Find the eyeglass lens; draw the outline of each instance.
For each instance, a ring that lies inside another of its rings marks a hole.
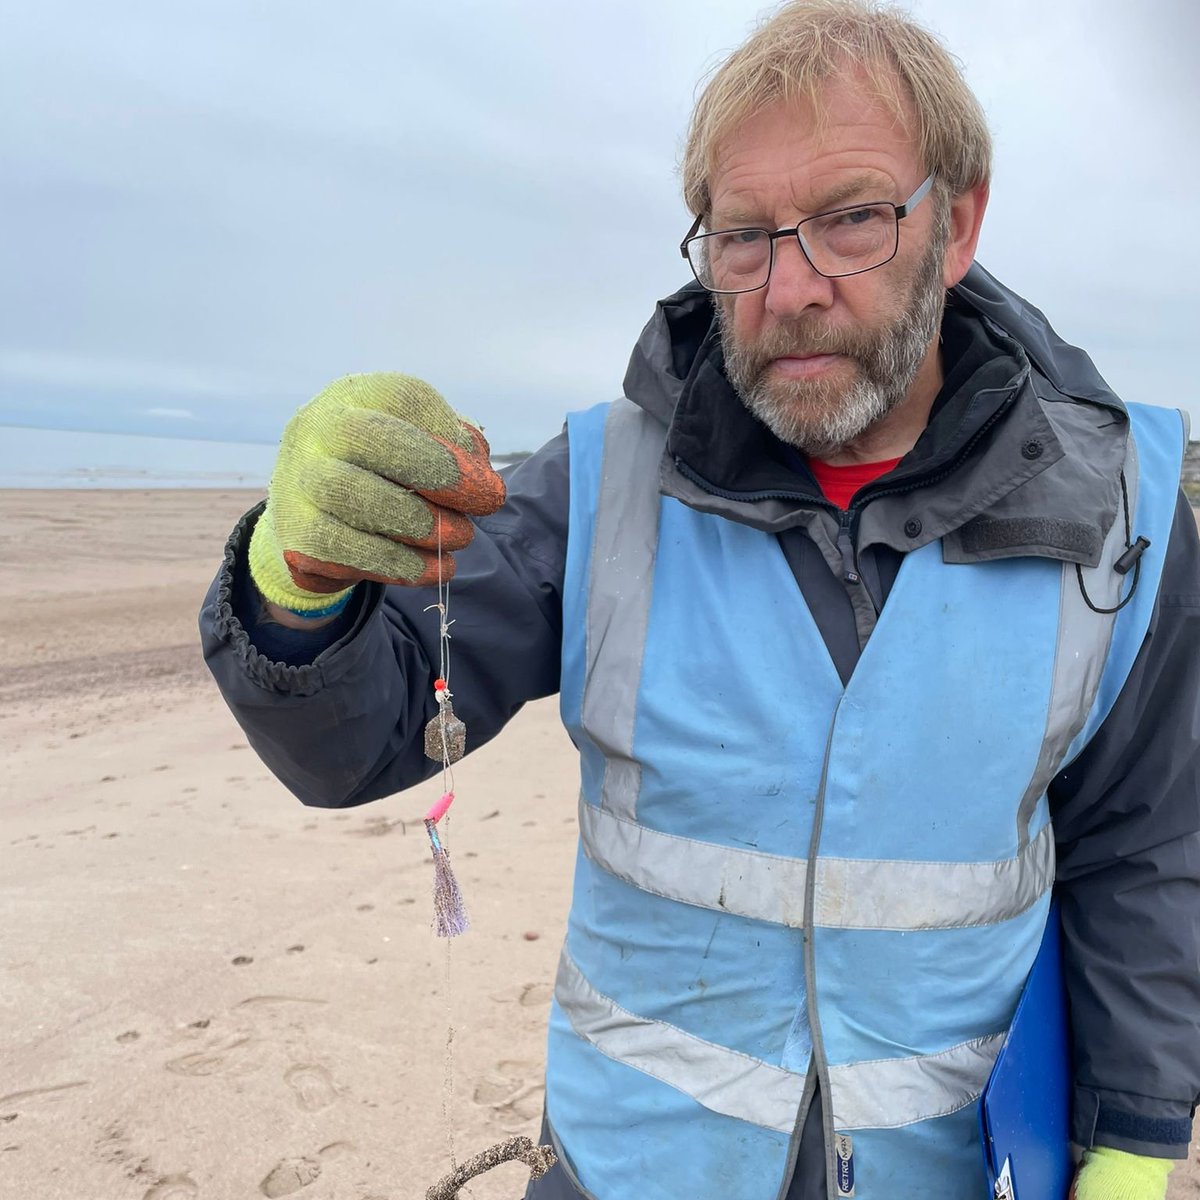
[[[896,210],[891,204],[878,204],[820,215],[803,221],[798,229],[811,264],[820,274],[833,277],[866,271],[887,262],[896,252],[898,241]],[[771,269],[773,240],[769,231],[760,229],[745,229],[702,235],[688,243],[688,258],[699,281],[712,291],[751,291],[766,285]]]

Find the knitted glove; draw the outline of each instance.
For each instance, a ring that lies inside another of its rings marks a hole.
[[[1075,1200],[1165,1200],[1168,1177],[1175,1164],[1172,1160],[1133,1154],[1106,1147],[1095,1147],[1084,1152],[1082,1165],[1077,1173],[1072,1194]]]
[[[457,416],[433,388],[416,378],[382,372],[338,379],[296,413],[285,429],[268,491],[268,502],[254,529],[249,549],[250,574],[261,595],[274,604],[312,618],[337,611],[349,596],[349,586],[364,579],[413,585],[430,584],[438,579],[438,551],[460,550],[472,540],[473,528],[467,516],[494,513],[505,500],[505,484],[490,466],[488,445],[479,429]],[[442,578],[451,578],[454,562],[447,553],[442,560]]]

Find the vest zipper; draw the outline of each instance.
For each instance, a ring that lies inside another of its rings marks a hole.
[[[823,1137],[825,1152],[827,1185],[831,1196],[836,1194],[834,1100],[832,1093],[817,998],[817,979],[814,934],[816,879],[830,765],[837,722],[844,694],[835,705],[827,735],[809,845],[804,900],[803,950],[806,999],[813,1045],[812,1066],[816,1073],[823,1103]]]

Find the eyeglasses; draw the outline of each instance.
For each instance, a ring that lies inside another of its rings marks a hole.
[[[932,172],[903,204],[884,202],[842,207],[807,218],[796,226],[772,231],[765,228],[738,228],[698,234],[702,219],[698,216],[679,247],[700,284],[710,291],[719,294],[736,294],[761,289],[768,283],[773,265],[776,240],[794,235],[807,261],[818,274],[832,279],[854,275],[883,266],[897,255],[899,236],[899,221],[908,216],[930,192],[934,179]]]

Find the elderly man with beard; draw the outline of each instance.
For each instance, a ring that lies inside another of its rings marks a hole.
[[[336,808],[375,800],[430,776],[421,730],[435,713],[436,636],[425,589],[455,553],[455,682],[472,747],[492,738],[525,701],[556,693],[581,760],[580,856],[550,1022],[545,1130],[561,1161],[528,1192],[535,1200],[965,1199],[985,1192],[977,1103],[1058,896],[1073,1044],[1071,1138],[1080,1150],[1079,1200],[1161,1199],[1172,1159],[1185,1156],[1200,1079],[1198,728],[1200,547],[1178,485],[1184,426],[1173,409],[1124,404],[1043,316],[973,263],[990,177],[990,142],[979,108],[942,46],[899,13],[857,0],[795,0],[772,17],[714,73],[696,107],[683,163],[684,196],[696,219],[680,248],[696,279],[661,303],[634,350],[621,400],[569,418],[565,431],[502,481],[490,471],[484,439],[427,385],[400,375],[350,376],[303,407],[286,430],[267,502],[239,522],[201,616],[206,659],[261,758],[305,803]]]

